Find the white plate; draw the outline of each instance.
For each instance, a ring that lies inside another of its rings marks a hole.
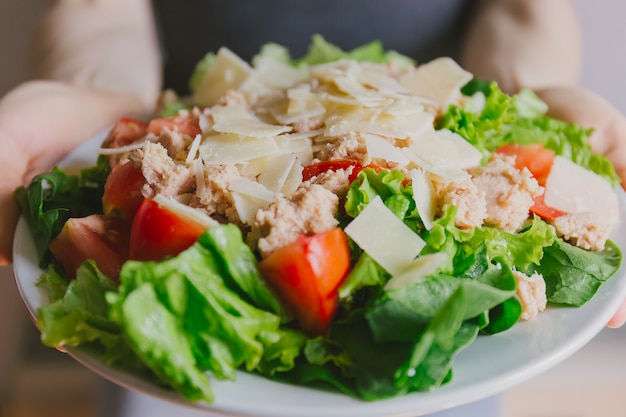
[[[373,402],[366,402],[340,394],[274,382],[255,375],[238,372],[236,382],[212,382],[216,400],[214,404],[190,404],[175,393],[163,390],[149,381],[142,380],[124,371],[108,367],[98,357],[80,349],[68,349],[68,353],[82,364],[111,381],[127,388],[182,405],[201,409],[214,414],[265,417],[339,417],[418,416],[479,400],[506,390],[548,369],[570,356],[588,342],[603,328],[626,296],[626,277],[622,266],[615,276],[603,285],[593,299],[581,308],[559,308],[551,307],[532,322],[523,322],[498,335],[481,337],[458,355],[453,368],[453,379],[449,384],[431,392],[410,394],[403,397]],[[14,243],[14,270],[18,286],[30,316],[34,317],[37,308],[47,304],[47,294],[35,285],[41,272],[38,267],[34,246],[25,222],[22,218],[17,227]],[[86,167],[94,163],[97,148],[104,137],[104,132],[78,148],[63,161],[63,167]],[[626,226],[622,221],[612,239],[621,248],[626,248]],[[620,212],[622,218],[626,218],[624,193],[620,192]]]

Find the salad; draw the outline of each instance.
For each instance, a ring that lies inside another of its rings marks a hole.
[[[295,60],[281,45],[267,44],[250,64],[225,48],[202,59],[191,79],[192,95],[180,97],[170,90],[163,93],[157,114],[147,120],[121,118],[104,139],[97,164],[74,176],[56,168],[14,192],[35,241],[43,272],[39,284],[49,291],[50,303],[36,312],[42,340],[48,346],[84,346],[98,350],[109,364],[139,373],[193,401],[212,402],[211,378],[232,380],[240,369],[284,382],[336,390],[369,401],[437,388],[453,379],[454,357],[475,340],[533,319],[552,304],[576,307],[585,304],[621,265],[621,251],[608,237],[618,222],[617,176],[606,157],[593,153],[587,141],[591,130],[546,117],[546,105],[529,90],[507,96],[496,84],[477,80],[449,57],[418,64],[373,42],[351,51],[343,51],[315,35],[308,55]]]

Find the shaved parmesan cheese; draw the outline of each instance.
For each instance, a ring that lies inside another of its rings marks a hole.
[[[402,150],[410,161],[417,166],[425,170],[446,180],[453,181],[460,181],[470,177],[466,169],[474,167],[479,165],[482,158],[482,154],[466,140],[457,134],[445,129],[435,131],[432,127],[418,137],[413,138],[413,143],[407,148],[403,148]]]
[[[231,181],[229,185],[229,191],[231,191],[237,212],[241,221],[247,224],[251,225],[254,221],[257,212],[267,208],[277,195],[258,182],[246,178],[242,178]]]
[[[425,228],[428,230],[432,229],[437,206],[436,195],[432,182],[424,171],[420,169],[412,169],[410,175],[411,173],[413,196],[416,206],[419,215]]]
[[[336,137],[344,136],[352,132],[357,132],[363,134],[367,133],[391,138],[404,139],[414,136],[418,136],[427,129],[432,127],[434,118],[431,114],[424,112],[419,112],[412,114],[402,114],[394,115],[383,113],[378,109],[373,109],[361,108],[348,113],[329,117],[326,122],[325,136]]]
[[[266,123],[260,120],[248,111],[244,105],[233,105],[231,106],[218,106],[214,108],[212,113],[214,122],[213,126],[213,130],[217,132],[241,135],[242,136],[258,138],[276,136],[291,131],[293,127],[277,125]]]
[[[219,225],[217,221],[202,212],[187,205],[181,203],[171,198],[166,197],[158,193],[153,199],[155,202],[169,211],[194,222],[208,229],[209,228]]]
[[[456,181],[467,178],[469,174],[465,170],[479,165],[482,158],[482,153],[459,135],[446,129],[438,130],[431,128],[423,134],[416,138],[409,148],[405,151],[408,158],[418,166],[443,178]]]
[[[424,241],[387,208],[380,197],[376,196],[350,224],[345,229],[345,233],[362,249],[387,271],[394,276],[401,273],[418,255],[425,245]]]
[[[367,135],[363,135],[366,143],[368,155],[372,158],[377,159],[383,159],[390,162],[394,162],[403,165],[407,164],[408,160],[402,151],[387,140],[377,135],[365,134]]]
[[[401,288],[408,285],[418,282],[429,276],[433,275],[448,259],[448,255],[444,252],[437,252],[420,256],[410,264],[399,274],[392,277],[383,288],[388,291]]]
[[[248,225],[252,225],[259,210],[263,210],[269,206],[269,204],[263,200],[243,194],[233,192],[232,195],[236,210],[239,217],[242,222]]]
[[[135,142],[128,145],[112,148],[98,148],[98,154],[103,155],[113,155],[126,153],[143,147],[146,140],[142,140]]]
[[[205,137],[205,139],[199,148],[203,160],[207,165],[237,163],[241,163],[264,156],[276,154],[279,150],[277,142],[272,138],[243,138],[239,136],[230,134],[219,134]]]
[[[571,214],[590,212],[599,214],[610,224],[614,224],[618,221],[619,213],[619,205],[618,196],[607,181],[595,173],[584,168],[561,156],[556,156],[546,182],[544,200],[547,205],[561,211]]]
[[[251,73],[252,69],[247,62],[227,48],[223,47],[218,50],[215,60],[205,74],[198,88],[194,93],[193,98],[194,103],[201,107],[213,105],[230,90],[239,88],[244,81],[248,78]]]
[[[246,178],[240,178],[230,182],[229,187],[230,191],[245,195],[256,198],[263,201],[270,203],[274,200],[276,194],[268,189],[260,183]]]
[[[265,186],[269,190],[276,192],[280,192],[285,182],[297,159],[294,154],[279,154],[268,158],[266,167],[260,174],[258,178],[258,182]]]
[[[194,139],[190,146],[186,159],[185,163],[188,165],[190,164],[197,158],[198,154],[199,146],[201,142],[202,138],[202,135],[198,134],[197,134]]]
[[[295,134],[286,134],[274,138],[279,148],[281,153],[292,153],[297,156],[302,165],[309,165],[313,159],[313,151],[310,139],[305,136],[307,135]]]
[[[446,106],[452,102],[460,93],[460,89],[473,78],[473,75],[462,68],[452,59],[447,57],[442,57],[421,65],[414,70],[400,77],[399,82],[409,90],[414,95],[427,98],[436,102],[442,106]]]
[[[396,80],[376,67],[362,65],[358,71],[354,71],[354,76],[359,83],[363,85],[374,89],[382,93],[399,93],[406,94],[410,92]]]
[[[326,109],[322,103],[319,95],[311,92],[310,87],[308,85],[288,90],[288,100],[286,104],[286,108],[281,112],[273,111],[272,114],[277,121],[283,124],[292,124],[298,122],[303,122],[308,120],[320,118],[326,113]]]

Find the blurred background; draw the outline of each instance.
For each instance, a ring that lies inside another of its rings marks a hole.
[[[98,381],[96,376],[63,354],[40,346],[35,326],[28,320],[13,281],[11,269],[0,267],[0,417],[85,417],[93,415],[93,393]],[[513,389],[504,396],[504,417],[626,417],[626,327],[617,330],[605,329],[591,343],[551,370]],[[573,0],[580,19],[583,35],[584,60],[581,84],[602,96],[626,114],[626,55],[621,47],[626,40],[626,1],[605,1]],[[27,77],[26,53],[29,34],[48,0],[0,0],[0,96]]]

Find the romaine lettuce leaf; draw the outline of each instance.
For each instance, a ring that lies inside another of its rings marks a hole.
[[[461,135],[483,153],[485,159],[500,146],[510,143],[528,144],[539,143],[546,147],[605,178],[613,186],[619,184],[620,180],[608,159],[603,155],[594,153],[588,140],[593,130],[554,119],[541,114],[546,109],[538,97],[528,90],[516,95],[509,95],[501,91],[496,83],[490,83],[485,104],[480,113],[452,104],[438,124],[438,128],[447,128]],[[477,84],[466,90],[469,94],[472,90],[485,92],[484,85]]]
[[[279,327],[285,318],[250,303],[255,303],[271,309],[277,309],[273,296],[261,282],[255,283],[260,278],[256,265],[243,249],[241,235],[232,231],[233,225],[213,227],[191,247],[177,256],[158,262],[146,262],[128,261],[121,270],[119,291],[109,293],[107,298],[110,303],[112,319],[119,325],[125,338],[141,359],[158,375],[189,400],[212,400],[205,371],[209,371],[218,379],[234,379],[235,370],[242,367],[249,371],[257,370],[269,375],[292,368],[296,357],[302,352],[306,338],[300,333]]]

